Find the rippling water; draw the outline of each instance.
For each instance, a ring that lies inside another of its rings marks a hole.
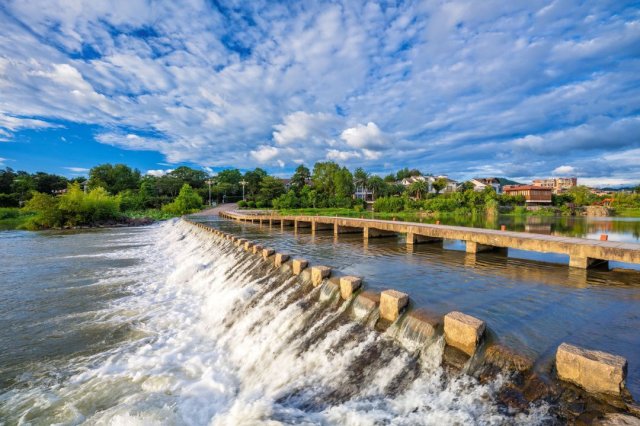
[[[447,377],[439,366],[443,343],[436,340],[417,360],[383,336],[342,318],[342,312],[312,302],[318,294],[301,294],[292,279],[266,269],[264,263],[215,242],[194,227],[173,221],[145,228],[101,230],[86,232],[1,232],[0,335],[0,423],[59,424],[360,424],[536,424],[549,419],[546,406],[533,406],[523,413],[505,413],[494,398],[503,378],[482,385],[469,376]],[[483,317],[500,338],[543,355],[561,339],[615,352],[629,357],[632,390],[637,387],[638,370],[637,303],[640,294],[635,275],[604,273],[573,274],[564,266],[483,255],[472,260],[462,252],[418,245],[412,253],[392,239],[376,240],[363,247],[361,239],[351,235],[337,244],[330,234],[314,237],[216,220],[213,225],[232,229],[272,245],[365,277],[369,288],[396,288],[408,291],[415,303],[441,313],[456,308]]]
[[[66,232],[35,233],[11,232],[0,234],[4,255],[1,261],[3,298],[0,302],[0,383],[0,419],[9,424],[253,424],[365,424],[538,423],[547,418],[546,406],[534,406],[523,413],[503,413],[493,397],[502,380],[481,384],[467,375],[448,379],[436,362],[442,354],[443,340],[435,341],[423,355],[422,363],[380,334],[343,318],[343,313],[316,302],[318,292],[300,293],[299,287],[255,258],[219,244],[192,226],[175,221],[151,227],[78,233]]]
[[[640,271],[623,269],[607,270],[580,270],[566,266],[567,260],[561,255],[532,253],[509,249],[508,256],[491,253],[467,254],[460,242],[447,241],[445,247],[429,244],[416,245],[409,250],[401,238],[385,238],[371,239],[364,245],[361,234],[342,234],[337,241],[331,231],[320,231],[313,237],[309,228],[301,228],[295,235],[293,229],[239,222],[218,219],[214,217],[197,218],[215,227],[239,234],[281,251],[291,253],[317,263],[329,265],[345,273],[364,277],[367,287],[377,290],[392,288],[408,293],[415,304],[441,315],[457,309],[485,320],[498,339],[538,360],[537,368],[542,372],[550,372],[557,345],[565,342],[622,355],[629,360],[628,386],[636,398],[640,396],[640,310]],[[613,267],[631,266],[611,263]]]

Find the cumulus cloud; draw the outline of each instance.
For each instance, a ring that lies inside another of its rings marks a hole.
[[[159,177],[163,176],[173,171],[173,169],[153,169],[151,170],[147,170],[147,172],[145,174],[150,176]]]
[[[365,125],[359,124],[355,127],[349,128],[345,130],[341,133],[341,137],[350,147],[366,149],[379,149],[384,147],[386,142],[385,136],[375,123],[370,122]]]
[[[572,175],[576,174],[576,169],[572,166],[567,165],[563,165],[556,168],[551,172],[555,175]]]
[[[634,3],[586,1],[507,3],[498,0],[402,3],[391,8],[364,1],[311,2],[302,7],[287,3],[276,5],[262,0],[241,4],[192,0],[187,8],[176,2],[160,2],[150,7],[146,0],[131,0],[113,7],[110,2],[83,0],[70,4],[64,1],[6,0],[0,10],[0,140],[9,142],[20,132],[78,123],[96,126],[96,141],[125,149],[158,151],[171,163],[187,161],[205,166],[290,167],[302,162],[331,159],[381,172],[405,166],[466,178],[486,170],[526,177],[550,174],[562,166],[575,167],[576,173],[590,173],[595,158],[640,148],[640,81],[637,58],[640,41],[640,23]],[[597,170],[616,179],[629,172],[617,162]]]

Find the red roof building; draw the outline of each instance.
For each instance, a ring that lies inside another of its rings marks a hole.
[[[552,188],[543,187],[531,185],[510,185],[504,187],[503,190],[504,194],[514,196],[523,195],[527,204],[528,205],[540,205],[551,204],[552,200]]]

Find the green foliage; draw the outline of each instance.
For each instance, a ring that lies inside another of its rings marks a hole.
[[[271,176],[267,176],[262,179],[258,196],[256,206],[260,208],[267,207],[271,206],[273,201],[285,193],[285,187],[283,183],[280,179]]]
[[[403,211],[405,206],[405,202],[403,198],[399,197],[380,197],[375,200],[373,208],[377,212],[398,212]]]
[[[422,198],[428,191],[428,184],[426,181],[418,180],[409,185],[408,190],[409,193],[417,198],[418,200]]]
[[[133,190],[137,190],[139,186],[141,177],[140,173],[137,169],[133,169],[124,164],[104,164],[92,168],[89,173],[89,188],[96,188],[101,187],[111,194],[115,194],[128,189]]]
[[[109,195],[103,188],[95,188],[86,195],[77,183],[69,185],[67,191],[64,195],[57,197],[38,192],[34,192],[31,199],[27,202],[22,211],[35,212],[36,214],[27,225],[29,229],[56,228],[82,226],[87,226],[121,219],[119,197]]]
[[[175,200],[171,203],[167,204],[162,207],[162,211],[170,214],[181,215],[192,213],[201,209],[203,204],[202,198],[195,192],[191,186],[185,183],[180,190],[179,194]]]
[[[242,200],[238,202],[237,205],[240,208],[247,208],[247,202],[244,200]]]
[[[308,181],[310,180],[311,176],[310,170],[308,168],[301,164],[296,169],[291,179],[290,184],[291,187],[298,195],[302,189],[302,188],[306,186]]]
[[[436,192],[436,194],[439,194],[442,189],[446,188],[448,181],[444,178],[438,178],[433,182],[432,186],[433,188]]]
[[[416,176],[421,176],[422,174],[419,170],[415,169],[413,169],[409,170],[408,168],[404,168],[399,170],[396,174],[396,180],[400,181],[401,180],[409,177]]]
[[[590,205],[599,199],[598,197],[592,193],[586,186],[581,185],[570,188],[567,193],[571,198],[573,203],[577,206],[581,206]]]

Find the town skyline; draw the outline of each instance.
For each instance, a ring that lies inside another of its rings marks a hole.
[[[400,4],[393,8],[365,2],[309,3],[301,7],[261,1],[242,6],[195,1],[187,7],[130,0],[112,7],[102,2],[79,2],[73,7],[64,2],[8,1],[0,7],[0,168],[56,173],[71,177],[88,173],[89,168],[100,163],[122,163],[157,175],[185,164],[211,173],[232,167],[247,170],[260,167],[279,177],[290,176],[297,165],[331,160],[353,169],[360,167],[382,176],[405,166],[462,180],[493,176],[528,182],[538,178],[576,176],[586,185],[597,187],[636,186],[640,180],[640,70],[637,47],[640,43],[640,14],[634,2],[532,2],[525,5],[506,5],[501,2]]]

